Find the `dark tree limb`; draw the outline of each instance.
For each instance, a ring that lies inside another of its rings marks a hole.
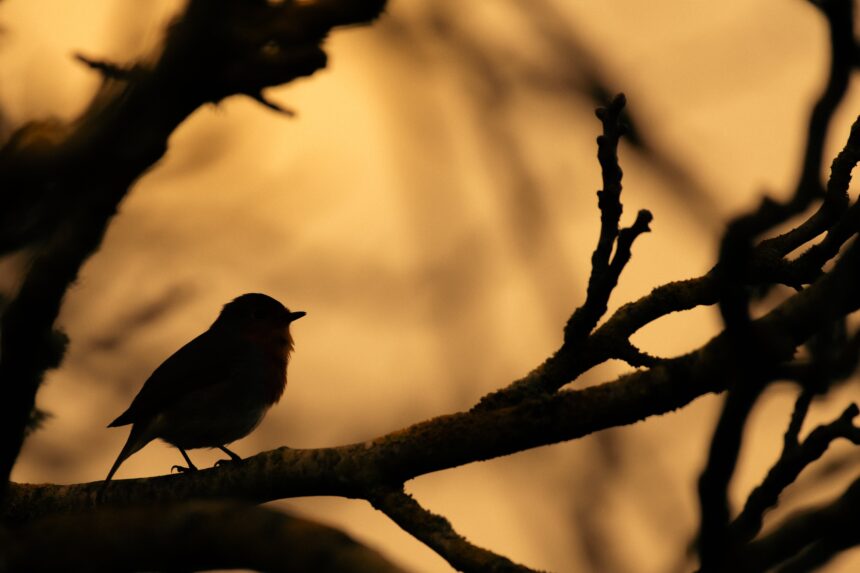
[[[399,489],[377,489],[370,494],[369,500],[375,508],[384,513],[403,529],[432,549],[441,556],[454,568],[465,573],[537,573],[533,570],[515,563],[505,557],[474,545],[455,531],[448,520],[425,509],[410,495]]]
[[[76,279],[83,262],[98,248],[109,222],[134,181],[163,156],[171,132],[199,106],[239,93],[261,99],[261,89],[314,73],[327,63],[320,44],[333,26],[366,23],[380,14],[385,0],[315,0],[277,3],[230,0],[192,0],[168,30],[162,53],[152,67],[133,66],[133,73],[121,74],[118,66],[86,57],[81,60],[102,73],[107,80],[85,113],[69,126],[48,122],[30,124],[18,130],[0,151],[0,255],[27,246],[36,252],[18,297],[9,304],[0,321],[0,391],[5,398],[0,402],[0,502],[4,495],[8,477],[20,449],[44,372],[58,365],[63,355],[63,335],[52,330],[65,292]]]
[[[360,544],[339,530],[269,509],[224,501],[212,502],[191,502],[175,505],[102,510],[97,512],[48,518],[16,530],[6,530],[0,540],[3,547],[4,570],[37,572],[70,571],[114,572],[150,570],[187,571],[238,568],[287,573],[319,572],[324,573],[404,573],[403,569],[394,565],[375,551]]]

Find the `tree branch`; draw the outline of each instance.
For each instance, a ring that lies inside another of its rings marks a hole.
[[[857,533],[856,517],[860,511],[860,480],[855,480],[838,499],[815,508],[805,510],[788,519],[772,532],[761,538],[750,543],[740,555],[740,559],[736,564],[739,571],[762,571],[771,570],[777,566],[811,549],[815,552],[835,543],[843,548],[860,543],[860,537]],[[846,536],[850,538],[850,543],[845,542]]]
[[[511,405],[525,399],[556,391],[590,367],[611,357],[630,359],[635,363],[653,362],[647,355],[634,351],[626,337],[602,338],[604,345],[600,352],[592,352],[589,336],[607,310],[608,301],[631,255],[632,244],[638,236],[650,230],[651,212],[640,210],[632,227],[619,230],[619,223],[623,208],[620,198],[622,189],[621,181],[623,173],[618,161],[617,149],[620,138],[626,131],[620,120],[627,100],[623,94],[619,94],[604,108],[598,108],[596,114],[602,123],[603,133],[597,138],[599,163],[601,167],[603,189],[597,192],[601,223],[598,242],[591,259],[591,270],[585,302],[572,313],[564,328],[564,342],[557,352],[525,377],[483,398],[477,408],[495,408]]]
[[[368,498],[376,509],[384,513],[403,529],[438,553],[454,568],[465,573],[537,573],[533,570],[515,563],[504,557],[472,544],[455,531],[448,520],[425,509],[410,495],[399,489],[377,489]]]
[[[621,181],[623,173],[618,162],[617,149],[620,137],[625,132],[621,122],[621,116],[627,100],[623,94],[618,94],[606,108],[598,108],[596,114],[602,123],[603,133],[597,138],[598,148],[598,158],[601,168],[603,189],[597,192],[601,224],[598,242],[591,259],[591,273],[588,285],[585,303],[572,314],[564,329],[564,344],[575,351],[579,349],[586,338],[606,311],[606,306],[611,292],[617,283],[618,276],[612,276],[614,271],[610,267],[610,258],[619,234],[619,223],[623,207],[620,199],[622,187]]]
[[[152,570],[179,570],[183,571],[239,568],[288,573],[313,571],[323,573],[405,573],[376,552],[362,545],[338,530],[266,508],[249,506],[233,502],[187,502],[179,505],[104,510],[93,513],[49,518],[17,530],[8,530],[0,543],[3,547],[4,570],[37,572],[62,570],[104,572]]]

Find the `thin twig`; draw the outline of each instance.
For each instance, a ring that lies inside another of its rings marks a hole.
[[[633,227],[637,232],[625,234],[626,256],[610,258],[619,236],[619,221],[622,213],[621,194],[622,171],[618,162],[617,149],[620,137],[625,132],[620,120],[626,101],[624,94],[618,94],[606,108],[599,108],[596,113],[603,126],[603,134],[598,137],[598,160],[601,166],[603,189],[597,192],[599,209],[601,217],[601,227],[597,245],[591,259],[591,270],[585,303],[574,311],[564,329],[564,351],[580,352],[586,338],[606,311],[608,300],[629,257],[629,248],[636,236],[647,231],[650,214],[645,217],[641,211]]]

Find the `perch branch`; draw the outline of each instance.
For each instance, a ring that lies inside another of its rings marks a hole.
[[[336,495],[362,498],[365,492],[382,484],[401,483],[420,475],[580,437],[605,429],[632,423],[682,407],[703,394],[724,391],[734,348],[723,332],[695,352],[662,361],[653,368],[624,375],[612,382],[579,390],[546,395],[504,408],[483,408],[435,418],[369,441],[340,447],[311,450],[279,449],[255,455],[240,467],[225,467],[187,475],[116,481],[107,489],[101,502],[109,505],[177,501],[193,498],[229,497],[257,502],[306,495]],[[756,334],[751,350],[764,365],[775,367],[790,360],[798,346],[834,319],[860,307],[860,245],[854,244],[839,258],[830,272],[810,287],[790,297],[772,311],[750,323]],[[13,484],[4,511],[6,520],[25,521],[43,516],[99,506],[100,481],[87,484],[63,485]]]

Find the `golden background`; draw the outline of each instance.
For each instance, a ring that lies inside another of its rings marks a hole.
[[[283,445],[308,449],[364,440],[433,416],[468,408],[482,395],[525,374],[559,346],[563,322],[582,300],[599,221],[594,191],[601,185],[594,140],[599,128],[587,90],[588,73],[598,73],[612,90],[624,91],[649,150],[621,145],[626,222],[641,207],[654,212],[653,233],[642,237],[611,301],[612,309],[662,283],[701,274],[713,263],[721,226],[731,215],[756,203],[762,191],[785,197],[797,176],[808,110],[824,81],[828,56],[825,21],[808,2],[779,0],[727,3],[697,1],[391,0],[387,14],[374,26],[333,32],[328,44],[330,66],[314,76],[268,92],[270,98],[298,112],[298,119],[288,119],[242,97],[199,109],[172,137],[167,156],[136,184],[63,307],[61,321],[72,341],[63,367],[51,373],[38,399],[55,416],[28,442],[12,476],[16,481],[73,483],[103,479],[126,436],[125,429],[107,429],[159,362],[210,325],[224,303],[243,292],[262,291],[309,315],[293,327],[296,344],[286,396],[256,432],[233,447],[242,456]],[[695,484],[705,456],[720,399],[708,396],[675,414],[571,442],[422,477],[406,485],[428,509],[446,516],[469,540],[536,568],[558,571],[683,571],[685,554],[698,523]],[[72,53],[124,62],[153,55],[178,1],[6,0],[0,3],[0,107],[3,135],[29,119],[75,118],[98,87],[98,75],[73,60]],[[337,526],[417,572],[450,572],[444,561],[362,501],[309,497],[275,504]],[[732,491],[738,504],[776,458],[795,392],[777,385],[754,414]],[[705,309],[663,319],[637,335],[636,342],[649,352],[667,356],[696,348],[720,327],[715,311]],[[181,459],[178,452],[158,442],[132,457],[121,468],[118,478],[163,474]],[[784,500],[787,508],[834,495],[849,476],[843,471],[804,486]],[[855,88],[835,118],[826,163],[833,157],[860,107]],[[811,421],[832,417],[844,408],[847,391],[812,408]],[[585,384],[608,380],[625,368],[611,363],[585,375]],[[830,566],[832,571],[857,570],[860,557],[849,552]],[[2,289],[14,290],[18,259],[3,265]],[[838,445],[828,457],[856,467],[857,455]],[[192,451],[192,459],[206,467],[220,457],[216,452]]]

